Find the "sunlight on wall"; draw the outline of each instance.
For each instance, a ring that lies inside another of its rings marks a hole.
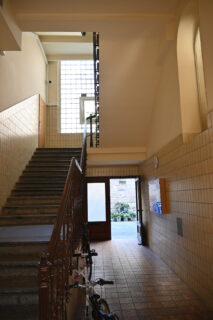
[[[195,38],[197,30],[198,22],[198,13],[196,5],[194,1],[192,0],[186,7],[181,17],[178,31],[177,46],[178,70],[179,75],[180,97],[181,108],[182,126],[182,130],[184,139],[189,137],[189,136],[200,132],[206,128],[206,124],[201,125],[203,124],[202,118],[206,117],[206,112],[200,111],[200,101],[199,88],[201,88],[201,80],[200,72],[198,76],[197,70],[200,70],[201,66],[200,59],[199,59],[199,63],[196,64],[196,58],[195,49],[197,48],[196,52],[198,53],[198,45],[201,44],[197,41],[195,44]],[[198,59],[201,53],[201,45],[199,48],[199,55],[197,54]]]

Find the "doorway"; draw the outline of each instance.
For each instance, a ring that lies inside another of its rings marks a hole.
[[[110,202],[111,224],[111,229],[112,239],[137,239],[137,215],[136,192],[136,182],[138,178],[110,178]]]
[[[141,196],[141,182],[140,177],[99,177],[87,178],[87,218],[89,229],[90,239],[94,241],[120,239],[128,239],[137,240],[140,245],[142,243],[141,234],[142,219]]]

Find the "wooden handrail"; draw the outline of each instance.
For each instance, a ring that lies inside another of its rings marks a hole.
[[[75,250],[79,247],[81,239],[82,231],[81,233],[84,217],[83,212],[84,194],[83,173],[76,159],[72,158],[63,193],[56,221],[48,247],[48,251],[42,254],[41,260],[39,266],[39,308],[40,320],[61,320],[66,318],[66,305],[69,300],[69,279],[72,268],[72,257]]]
[[[85,126],[80,165],[76,159],[72,158],[68,172],[56,220],[48,247],[47,252],[42,252],[39,267],[39,320],[66,320],[66,305],[69,301],[70,297],[69,288],[69,280],[72,269],[72,257],[75,250],[80,246],[82,235],[82,226],[85,221],[86,199],[86,184],[85,180],[86,170],[87,129],[87,122],[85,122]],[[85,120],[87,121],[95,118],[92,115]]]
[[[49,255],[49,261],[53,261],[57,253],[56,251],[57,247],[57,243],[59,240],[60,235],[60,231],[63,225],[63,222],[67,213],[66,210],[70,210],[67,208],[67,204],[70,199],[67,198],[69,197],[73,198],[73,193],[71,193],[71,191],[73,192],[74,191],[72,187],[73,182],[75,182],[74,171],[78,170],[79,174],[79,178],[81,178],[82,174],[82,170],[77,161],[73,156],[68,172],[68,174],[66,179],[65,186],[63,192],[62,197],[59,208],[59,212],[62,214],[58,214],[57,217],[55,225],[52,233],[50,242],[48,247]]]

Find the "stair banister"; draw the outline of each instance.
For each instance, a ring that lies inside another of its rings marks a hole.
[[[85,221],[86,199],[86,185],[85,181],[86,167],[87,130],[87,120],[91,121],[96,116],[92,115],[86,119],[84,132],[80,166],[76,159],[72,157],[71,161],[56,220],[48,247],[48,252],[42,253],[39,268],[39,320],[66,320],[66,305],[69,301],[70,297],[69,286],[69,279],[72,269],[72,257],[75,250],[80,246],[83,222]],[[93,133],[90,133],[90,139],[93,139]]]

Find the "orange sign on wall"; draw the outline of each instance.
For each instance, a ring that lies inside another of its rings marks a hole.
[[[150,211],[159,214],[167,214],[169,213],[168,208],[168,203],[166,195],[166,179],[162,178],[158,178],[160,179],[157,179],[149,181],[149,197],[150,207]]]

